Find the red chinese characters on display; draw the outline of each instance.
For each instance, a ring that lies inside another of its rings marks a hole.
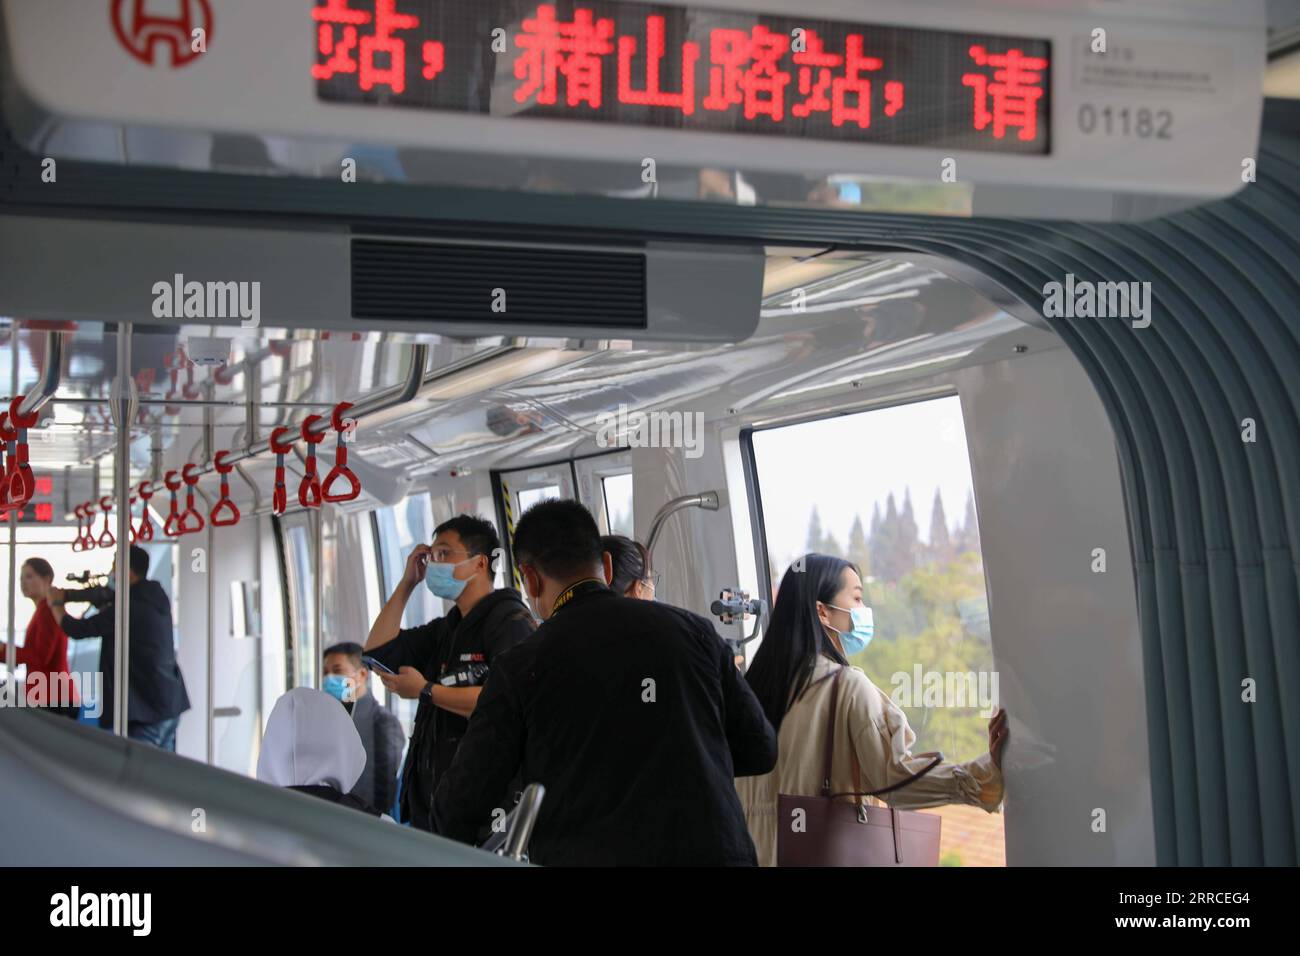
[[[761,24],[755,26],[751,33],[737,30],[717,29],[710,35],[710,91],[702,103],[706,109],[722,111],[734,105],[743,105],[745,119],[753,119],[764,114],[779,123],[784,117],[785,89],[791,80],[790,75],[779,68],[779,61],[789,49],[790,38],[782,34],[774,34]]]
[[[661,67],[666,51],[664,17],[648,16],[646,22],[646,76],[643,88],[635,89],[632,84],[632,60],[637,51],[637,38],[622,35],[618,42],[618,98],[621,103],[677,108],[687,115],[693,114],[695,107],[695,68],[700,55],[700,45],[689,41],[683,44],[680,89],[677,94],[665,92],[661,86]]]
[[[566,102],[569,107],[584,103],[598,110],[602,103],[603,55],[613,53],[614,22],[606,17],[596,21],[592,10],[576,9],[573,22],[563,23],[557,20],[555,7],[540,4],[535,17],[522,20],[522,31],[515,39],[517,47],[523,51],[514,64],[514,75],[523,82],[514,92],[516,102],[524,102],[535,96],[537,104],[554,105],[557,101],[559,75],[563,75],[566,82]]]
[[[347,0],[327,0],[326,5],[313,8],[312,17],[317,24],[317,50],[327,60],[312,66],[312,77],[318,80],[327,80],[338,74],[356,74],[361,91],[369,91],[378,86],[386,86],[397,95],[406,90],[406,63],[407,41],[394,35],[397,31],[418,29],[419,17],[396,12],[396,0],[373,0],[373,10],[353,9]],[[444,52],[442,43],[427,41],[421,46],[424,79],[433,80],[443,69]]]
[[[857,34],[847,36],[845,55],[826,53],[822,39],[812,30],[806,32],[806,49],[795,53],[793,59],[799,67],[797,89],[806,98],[792,107],[792,113],[798,117],[807,117],[816,112],[830,111],[832,126],[839,127],[853,121],[863,129],[870,127],[872,90],[871,81],[862,73],[880,70],[884,65],[882,59],[864,55],[864,38]],[[892,117],[904,106],[904,85],[896,80],[883,83],[884,115]],[[839,67],[844,67],[843,75],[834,75]]]
[[[1038,144],[1045,110],[1048,58],[1025,53],[1051,50],[1045,42],[1027,40],[999,52],[997,39],[920,29],[818,22],[817,29],[792,26],[794,20],[765,17],[761,24],[712,12],[701,18],[688,6],[681,15],[595,2],[579,5],[494,0],[491,9],[502,15],[506,41],[498,48],[489,17],[455,9],[437,20],[446,34],[436,41],[422,22],[443,6],[428,0],[318,0],[312,12],[318,53],[311,75],[319,82],[336,80],[322,97],[347,100],[355,92],[387,94],[433,109],[516,114],[568,115],[636,124],[673,126],[672,115],[694,118],[677,126],[716,130],[755,129],[816,138],[956,142],[1021,151],[1013,141]],[[504,112],[496,100],[503,95],[513,102]]]
[[[50,523],[53,519],[53,505],[47,502],[35,503],[34,509],[35,513],[35,521],[43,523]]]
[[[34,494],[38,496],[49,496],[52,492],[52,476],[45,475],[35,477]]]
[[[1013,48],[1002,54],[990,54],[982,45],[972,45],[968,53],[977,66],[994,67],[992,78],[982,73],[963,74],[962,83],[974,89],[974,129],[983,130],[992,124],[994,139],[1004,139],[1008,128],[1019,127],[1018,137],[1023,141],[1032,141],[1038,136],[1037,124],[1038,102],[1044,92],[1038,85],[1043,80],[1040,71],[1047,69],[1048,61],[1044,58],[1026,56],[1021,50]]]

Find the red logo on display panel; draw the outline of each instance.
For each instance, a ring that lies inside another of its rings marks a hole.
[[[213,16],[209,0],[112,0],[111,17],[113,28],[120,43],[131,56],[150,66],[161,62],[175,68],[187,65],[201,54],[193,48],[194,30],[202,28],[206,42],[212,40]],[[167,51],[163,56],[158,55],[160,50]]]

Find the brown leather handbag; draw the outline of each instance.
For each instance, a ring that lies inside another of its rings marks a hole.
[[[844,667],[833,678],[830,700],[830,717],[824,750],[822,795],[818,796],[778,794],[777,866],[938,866],[942,819],[938,815],[862,804],[860,797],[877,797],[909,785],[943,762],[941,753],[925,753],[917,756],[934,758],[926,767],[906,780],[878,790],[831,794],[831,775],[840,681]],[[859,798],[855,803],[841,802],[834,798],[845,796]],[[854,786],[859,785],[856,755],[853,768]]]

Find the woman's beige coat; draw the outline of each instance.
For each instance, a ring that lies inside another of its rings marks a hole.
[[[915,736],[902,710],[859,669],[849,666],[841,680],[831,778],[832,793],[875,790],[889,786],[922,769],[930,761],[911,754]],[[780,726],[778,764],[770,774],[735,779],[760,865],[777,865],[777,794],[816,796],[821,793],[824,744],[828,726],[832,678],[841,665],[821,656],[815,668],[812,684],[786,714]],[[977,805],[992,813],[998,810],[1003,798],[1003,778],[988,752],[964,764],[942,763],[916,782],[882,797],[888,805],[901,809],[916,809],[958,803]],[[860,787],[854,786],[851,747],[856,754],[860,768]]]

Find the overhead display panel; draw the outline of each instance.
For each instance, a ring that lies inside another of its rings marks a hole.
[[[411,107],[496,116],[580,120],[672,129],[1029,154],[1050,152],[1051,43],[1046,39],[933,30],[642,3],[505,0],[315,0],[317,58],[311,69],[319,97],[328,101]]]
[[[40,156],[212,171],[304,176],[336,181],[442,185],[566,194],[969,215],[1137,220],[1233,193],[1250,181],[1258,143],[1267,42],[1264,0],[1137,0],[1099,4],[1093,0],[669,0],[551,0],[0,0],[0,119],[24,147]]]

